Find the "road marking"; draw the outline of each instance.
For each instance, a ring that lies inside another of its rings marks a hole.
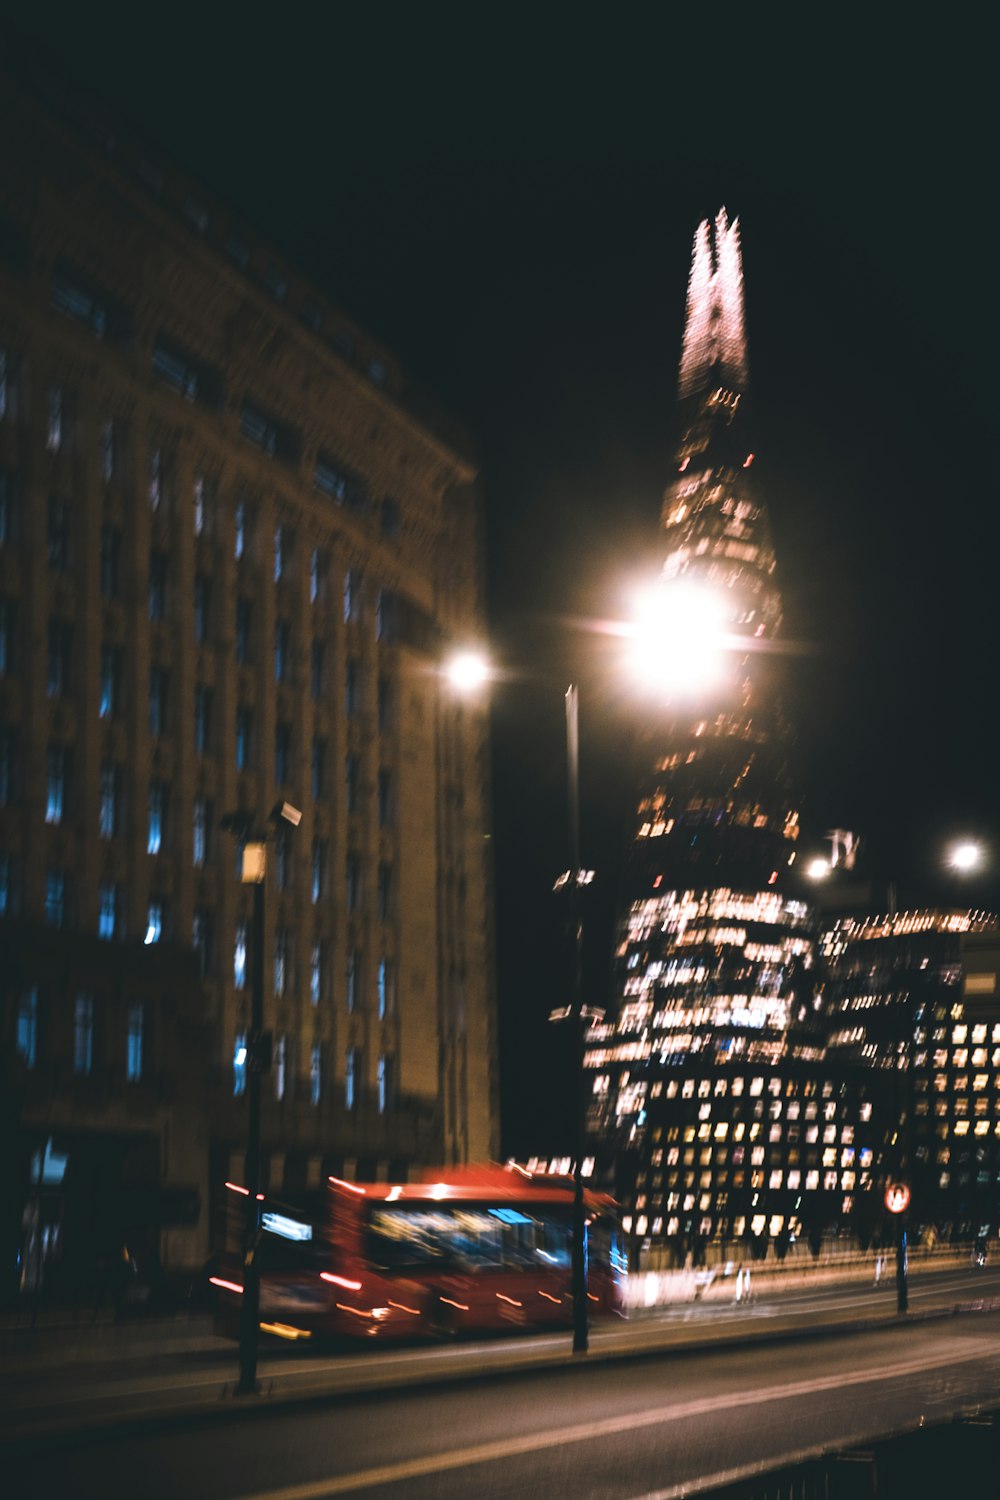
[[[246,1495],[239,1500],[317,1500],[430,1475],[606,1437],[725,1410],[777,1401],[925,1372],[934,1367],[983,1360],[983,1344],[980,1339],[953,1339],[931,1358],[921,1356],[871,1370],[818,1378],[746,1392],[733,1392],[550,1431],[515,1436],[451,1451],[405,1460],[357,1472]]]

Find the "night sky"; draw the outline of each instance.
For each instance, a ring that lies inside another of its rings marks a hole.
[[[409,374],[462,419],[480,456],[488,519],[489,615],[496,650],[514,678],[496,691],[493,708],[497,930],[505,1149],[524,1154],[569,1144],[565,1083],[567,1041],[544,1017],[566,999],[555,875],[568,864],[561,689],[571,674],[581,682],[582,862],[598,870],[588,912],[586,998],[607,1004],[611,929],[635,779],[630,710],[606,653],[578,621],[622,614],[628,577],[657,565],[659,504],[671,471],[673,409],[691,241],[697,222],[725,203],[743,227],[756,486],[771,515],[788,635],[811,649],[788,670],[787,709],[797,728],[807,850],[835,825],[861,831],[872,875],[909,895],[931,894],[944,836],[974,830],[1000,850],[995,721],[998,545],[995,427],[997,323],[989,48],[972,34],[897,32],[888,19],[853,33],[847,13],[794,11],[796,28],[734,35],[715,11],[699,32],[675,20],[653,32],[639,14],[591,31],[568,7],[370,7],[360,19],[338,6],[322,21],[307,7],[184,10],[45,6],[20,23],[93,90],[137,124],[398,354]],[[999,864],[969,894],[997,905]]]

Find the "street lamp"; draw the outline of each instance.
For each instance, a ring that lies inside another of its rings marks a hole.
[[[970,839],[963,839],[955,842],[947,851],[945,858],[947,865],[956,872],[964,874],[973,872],[983,867],[985,859],[984,849],[980,842]]]
[[[301,821],[301,811],[288,802],[276,802],[263,829],[250,812],[238,809],[223,816],[221,826],[242,844],[241,883],[253,885],[253,903],[251,965],[251,1019],[243,1051],[248,1081],[248,1132],[245,1165],[246,1215],[243,1252],[243,1291],[240,1322],[240,1373],[235,1395],[256,1395],[259,1333],[260,1277],[257,1253],[261,1223],[261,1074],[271,1068],[271,1035],[263,1027],[266,844],[282,822],[296,828]]]
[[[573,1353],[586,1354],[589,1346],[588,1285],[583,1170],[586,1131],[585,1046],[587,1024],[598,1014],[582,1004],[583,930],[579,890],[592,879],[592,872],[580,869],[578,687],[571,683],[564,693],[567,770],[567,801],[571,869],[556,882],[556,889],[569,888],[570,929],[572,942],[570,1004],[552,1011],[549,1020],[569,1020],[574,1025],[576,1105],[574,1119],[575,1154],[573,1176],[572,1257]],[[444,663],[443,674],[456,690],[467,694],[478,690],[497,674],[486,655],[471,650],[459,652]]]

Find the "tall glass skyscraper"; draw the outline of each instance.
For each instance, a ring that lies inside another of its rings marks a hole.
[[[695,236],[680,373],[676,471],[663,500],[663,599],[714,600],[728,638],[725,671],[694,700],[667,697],[650,726],[649,769],[640,790],[618,941],[616,1022],[591,1032],[587,1063],[593,1071],[592,1127],[636,1165],[634,1221],[639,1236],[668,1248],[746,1232],[751,1220],[793,1225],[805,1163],[790,1173],[783,1106],[805,1092],[795,1072],[821,1058],[812,975],[814,947],[809,906],[785,888],[800,829],[776,673],[782,611],[767,516],[754,485],[754,455],[746,413],[747,365],[739,226],[722,209],[713,224],[701,223]],[[683,632],[686,605],[675,612]]]

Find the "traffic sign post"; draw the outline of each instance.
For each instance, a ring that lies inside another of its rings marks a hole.
[[[897,1311],[901,1316],[908,1311],[908,1266],[906,1225],[904,1216],[909,1206],[911,1197],[909,1185],[904,1182],[888,1182],[885,1191],[884,1200],[886,1208],[896,1219],[897,1225],[896,1267]]]

